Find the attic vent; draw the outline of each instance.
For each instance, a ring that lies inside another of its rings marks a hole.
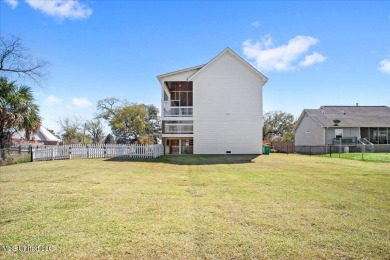
[[[334,125],[334,126],[338,126],[338,125],[341,121],[337,119],[335,119],[334,121],[333,119]]]
[[[226,151],[226,154],[231,154],[231,151]]]

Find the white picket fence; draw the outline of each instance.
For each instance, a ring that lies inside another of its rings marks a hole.
[[[79,158],[96,158],[115,157],[119,156],[129,158],[156,158],[164,154],[164,150],[163,145],[159,144],[149,145],[128,145],[106,144],[90,144],[86,145],[76,144],[71,145],[47,146],[40,148],[32,148],[32,161],[40,161],[55,160]]]

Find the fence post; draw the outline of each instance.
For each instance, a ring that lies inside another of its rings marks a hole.
[[[340,159],[341,147],[342,143],[342,139],[340,137],[339,148],[339,157]]]
[[[105,144],[103,148],[104,152],[104,158],[105,158],[107,153],[106,146]]]
[[[31,146],[29,147],[31,158],[31,162],[35,161],[34,160],[34,153],[32,147]]]
[[[53,161],[54,159],[54,149],[52,146],[51,151],[51,155]]]
[[[70,145],[69,148],[69,159],[71,159],[72,149]]]
[[[18,154],[21,154],[22,150],[21,144],[20,146],[19,144],[18,150]]]
[[[90,146],[86,145],[86,157],[89,158],[90,158],[89,155],[89,147]]]

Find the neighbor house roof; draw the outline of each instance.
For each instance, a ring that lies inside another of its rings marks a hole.
[[[54,135],[45,128],[43,127],[42,126],[38,132],[39,137],[40,135],[41,140],[50,141],[62,141]]]
[[[306,114],[309,116],[321,126],[323,127],[390,127],[390,107],[384,106],[323,106],[318,109],[304,109],[294,129],[295,130]],[[340,122],[335,126],[334,120],[339,120]]]
[[[59,139],[46,129],[45,128],[41,126],[39,130],[35,133],[30,136],[31,140],[42,141],[54,141],[58,142],[62,140]],[[24,129],[13,134],[12,138],[14,139],[18,139],[22,138],[25,139],[25,133]]]

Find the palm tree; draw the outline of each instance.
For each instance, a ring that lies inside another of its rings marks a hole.
[[[33,97],[31,89],[26,86],[18,86],[13,82],[8,82],[7,78],[4,77],[0,77],[0,148],[4,148],[10,145],[11,136],[15,132],[24,129],[28,132],[32,132],[40,127],[41,119],[38,113],[39,109],[37,105],[33,103]]]
[[[25,139],[29,141],[32,133],[33,134],[35,133],[40,129],[41,125],[41,118],[39,115],[39,107],[35,104],[31,104],[26,115],[24,116],[23,117],[23,121],[21,127],[21,128],[25,130]]]

